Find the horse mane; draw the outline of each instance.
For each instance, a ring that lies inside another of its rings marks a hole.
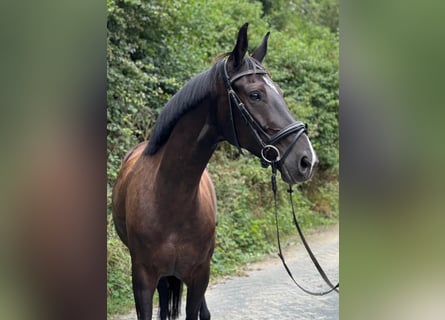
[[[143,153],[145,155],[153,155],[165,144],[178,121],[184,114],[191,110],[215,91],[215,85],[219,68],[217,68],[218,63],[231,54],[229,52],[218,55],[215,60],[213,67],[191,78],[166,104],[159,115],[149,137],[149,141]],[[247,56],[243,58],[250,68],[256,69],[256,60],[251,57]]]
[[[213,67],[195,76],[188,81],[166,104],[159,115],[150,135],[149,141],[144,152],[145,155],[153,155],[165,144],[178,121],[184,114],[191,110],[208,97],[214,91],[217,69],[215,63]]]

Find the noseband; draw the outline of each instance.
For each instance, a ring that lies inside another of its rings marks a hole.
[[[242,152],[233,115],[233,108],[236,107],[245,122],[252,131],[257,142],[261,147],[262,166],[266,167],[271,164],[278,164],[286,158],[292,148],[303,133],[307,133],[307,127],[304,123],[297,121],[283,128],[278,132],[271,136],[265,132],[265,131],[262,127],[249,112],[232,87],[232,84],[237,80],[247,75],[258,74],[268,74],[263,68],[256,64],[254,69],[241,72],[229,78],[227,70],[227,60],[225,60],[223,64],[223,72],[222,72],[224,83],[228,93],[230,118],[235,145],[242,155]],[[297,133],[291,144],[287,147],[286,151],[281,155],[279,150],[275,145],[280,141],[293,133]]]

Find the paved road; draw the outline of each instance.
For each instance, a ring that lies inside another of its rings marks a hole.
[[[268,258],[264,261],[250,265],[246,269],[245,276],[227,278],[209,286],[206,295],[209,309],[214,320],[305,320],[311,319],[324,320],[339,320],[338,310],[339,294],[335,293],[320,297],[308,295],[297,288],[288,276],[278,256]],[[335,284],[338,279],[338,248],[339,242],[338,225],[308,236],[308,241],[314,253],[330,279]],[[299,242],[288,247],[284,254],[288,265],[297,281],[309,290],[318,291],[326,290],[326,286],[314,267],[303,246]],[[133,313],[124,317],[119,318],[119,320],[136,320],[134,313]],[[181,316],[186,317],[183,309]],[[184,309],[185,300],[181,305]]]

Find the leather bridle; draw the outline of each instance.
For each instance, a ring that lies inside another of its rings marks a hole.
[[[278,132],[271,136],[267,134],[260,124],[255,119],[247,109],[234,90],[233,91],[232,85],[235,81],[245,76],[255,74],[263,74],[268,75],[267,71],[256,63],[255,64],[254,69],[250,69],[236,74],[230,78],[227,69],[227,58],[222,65],[223,70],[222,74],[225,86],[228,94],[230,118],[235,145],[242,155],[242,152],[238,137],[237,129],[233,115],[234,113],[234,107],[239,112],[245,122],[254,134],[255,139],[261,148],[262,165],[265,167],[273,163],[279,165],[287,156],[292,148],[303,133],[307,133],[307,127],[304,123],[297,121],[283,128]],[[282,155],[276,145],[279,141],[296,132],[296,134],[293,140]]]

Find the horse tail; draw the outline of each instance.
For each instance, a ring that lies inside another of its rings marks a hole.
[[[158,285],[159,300],[160,318],[162,320],[173,319],[178,319],[180,311],[183,283],[181,280],[173,276],[169,276],[167,277],[163,277],[159,280]]]

